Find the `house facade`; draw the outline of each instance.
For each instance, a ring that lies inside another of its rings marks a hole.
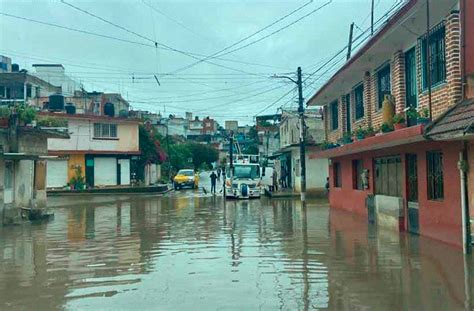
[[[277,171],[279,178],[284,178],[287,187],[292,189],[296,192],[301,192],[301,172],[299,139],[300,135],[299,128],[299,115],[294,111],[283,111],[279,127],[280,147],[274,166]],[[313,112],[309,111],[305,113],[306,133],[306,188],[308,194],[320,195],[325,193],[325,186],[328,175],[327,170],[328,160],[324,158],[310,158],[309,155],[313,152],[320,149],[319,145],[324,141],[324,123],[322,118]]]
[[[409,113],[417,110],[434,123],[461,102],[464,96],[461,44],[462,36],[473,36],[472,30],[463,27],[463,9],[459,0],[447,0],[430,4],[429,34],[427,28],[426,1],[410,0],[405,3],[371,39],[362,47],[308,101],[308,105],[324,106],[326,141],[334,148],[313,153],[310,158],[329,158],[330,193],[329,198],[331,207],[350,211],[382,226],[423,235],[457,246],[464,245],[466,221],[463,224],[463,198],[461,194],[462,183],[459,167],[460,156],[467,152],[466,144],[457,139],[439,140],[429,139],[426,131],[431,125],[426,126],[420,117]],[[388,110],[384,101],[387,96],[392,99],[395,112],[406,119],[405,128],[390,131],[392,119],[387,123]],[[354,131],[364,133],[365,139],[352,142],[348,141]],[[384,133],[371,134],[385,128]],[[465,156],[472,159],[472,152]]]
[[[136,167],[135,163],[140,153],[139,148],[139,120],[114,117],[79,114],[53,113],[42,113],[41,118],[51,118],[64,121],[70,136],[66,139],[48,139],[48,154],[57,158],[48,162],[47,175],[47,188],[61,188],[70,184],[72,179],[78,175],[85,177],[85,184],[89,187],[95,187],[125,185],[129,185],[136,176]]]

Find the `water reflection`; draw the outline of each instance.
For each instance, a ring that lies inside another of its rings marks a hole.
[[[472,309],[472,257],[466,258],[457,250],[431,240],[380,230],[351,214],[329,209],[324,202],[311,202],[305,206],[290,200],[223,201],[220,197],[200,196],[185,192],[165,197],[135,198],[92,206],[81,204],[72,207],[56,209],[56,219],[48,224],[0,228],[0,309],[253,309],[257,308],[294,310],[325,309]]]

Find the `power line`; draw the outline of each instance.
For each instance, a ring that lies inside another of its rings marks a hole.
[[[296,87],[294,87],[287,92],[276,100],[270,104],[266,106],[261,110],[254,115],[254,117],[258,116],[261,113],[275,105],[285,97],[289,94],[295,90],[296,90]]]
[[[278,19],[268,25],[249,35],[226,47],[206,57],[184,67],[176,69],[173,73],[176,73],[190,68],[202,62],[204,62],[208,60],[209,59],[214,58],[219,54],[235,46],[256,35],[262,32],[283,20],[299,11],[313,2],[313,0],[310,0],[289,13]]]

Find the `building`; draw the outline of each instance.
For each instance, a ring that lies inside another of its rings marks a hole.
[[[20,208],[25,208],[37,210],[42,210],[47,207],[46,186],[46,171],[48,155],[47,148],[47,139],[52,138],[68,138],[67,133],[60,132],[53,130],[46,130],[31,126],[20,126],[20,121],[17,114],[13,113],[9,118],[9,124],[0,128],[0,210],[1,224],[6,224],[15,223],[19,218],[20,212]]]
[[[202,119],[201,121],[197,115],[193,120],[188,121],[189,123],[188,128],[187,137],[190,138],[197,136],[201,136],[203,134],[203,130],[204,126]]]
[[[269,163],[269,158],[280,149],[280,144],[279,126],[281,119],[281,114],[272,115],[256,116],[256,128],[258,139],[259,154],[264,163]]]
[[[300,154],[299,137],[300,139],[299,124],[300,120],[297,111],[283,111],[281,118],[281,122],[279,126],[280,146],[276,156],[275,167],[280,178],[284,178],[288,188],[290,188],[297,192],[301,192],[301,171]],[[309,153],[320,149],[319,145],[324,141],[324,122],[320,114],[310,110],[305,112],[306,134],[306,186],[308,194],[313,194],[320,195],[325,193],[325,186],[328,175],[327,170],[328,163],[327,159],[322,158],[314,159],[309,157]]]
[[[203,119],[203,125],[202,134],[206,135],[210,135],[213,136],[217,134],[217,131],[218,125],[216,121],[208,116],[207,117]]]
[[[19,71],[13,72],[0,72],[0,104],[5,105],[11,105],[19,103],[25,103],[31,105],[39,105],[42,97],[47,97],[53,94],[61,93],[61,88],[57,87],[30,74],[25,71]]]
[[[334,148],[312,153],[310,158],[328,158],[330,182],[329,200],[331,207],[350,211],[384,227],[421,234],[457,246],[466,245],[462,215],[466,212],[465,197],[461,197],[461,174],[458,168],[460,154],[472,161],[472,135],[467,131],[462,140],[450,139],[438,140],[434,139],[440,132],[435,130],[459,111],[463,111],[468,116],[466,107],[452,108],[458,105],[473,106],[462,102],[465,77],[469,72],[461,66],[464,55],[472,55],[472,49],[463,51],[461,43],[462,37],[472,44],[473,28],[462,27],[463,23],[472,23],[461,4],[472,5],[470,1],[444,0],[430,6],[430,31],[427,35],[426,1],[409,0],[307,101],[309,106],[324,106],[326,137],[329,146]],[[407,127],[386,133],[377,133],[374,137],[369,131],[365,131],[365,136],[351,143],[347,139],[354,130],[372,129],[387,128],[383,121],[383,103],[385,95],[392,96],[396,113],[406,118]],[[420,116],[408,112],[425,112],[432,117],[433,123],[425,127]],[[430,48],[430,79],[427,73],[427,37]],[[472,57],[467,62],[472,67]]]
[[[226,120],[225,123],[225,130],[228,134],[231,131],[235,132],[233,133],[237,132],[238,128],[238,121]]]
[[[189,128],[188,122],[190,122],[186,119],[181,117],[177,117],[173,115],[170,115],[168,119],[163,122],[167,125],[166,129],[167,133],[165,134],[172,136],[178,136],[186,138],[188,133],[188,126]]]
[[[65,69],[62,64],[32,64],[35,71],[34,75],[43,80],[55,86],[60,87],[64,96],[74,96],[75,92],[83,90],[83,85],[69,77],[65,72]]]
[[[12,71],[12,67],[11,58],[1,55],[0,56],[0,73],[6,72],[10,72]]]
[[[71,180],[79,175],[85,178],[85,184],[89,187],[100,187],[105,186],[128,185],[137,177],[136,161],[140,153],[138,137],[140,121],[136,119],[82,114],[74,114],[43,112],[40,118],[45,119],[51,118],[64,121],[70,135],[67,139],[48,138],[48,155],[58,157],[48,162],[47,183],[48,188],[61,188],[73,184]]]

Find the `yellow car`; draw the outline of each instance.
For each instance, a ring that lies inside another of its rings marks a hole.
[[[174,189],[177,190],[179,189],[187,186],[195,189],[198,188],[199,179],[198,175],[194,173],[194,170],[190,169],[183,169],[178,171],[177,175],[173,178],[174,184]]]

